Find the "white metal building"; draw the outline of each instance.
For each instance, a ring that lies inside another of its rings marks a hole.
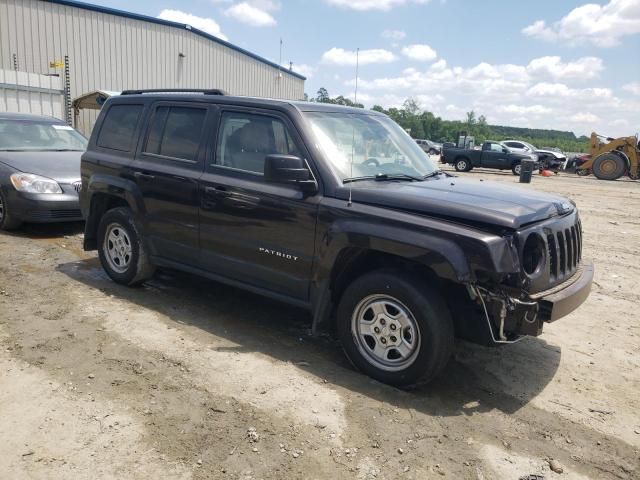
[[[62,80],[62,90],[66,94],[65,117],[70,121],[72,114],[69,99],[96,90],[120,91],[126,89],[163,88],[221,88],[230,94],[292,99],[303,99],[305,77],[225,41],[189,26],[155,18],[70,0],[0,0],[0,69],[47,75],[58,74]],[[4,75],[0,87],[16,93],[0,97],[0,110],[25,111],[25,96],[43,92],[23,84],[15,89],[9,80],[12,75]],[[97,115],[97,111],[86,111],[80,116],[79,129],[88,135]]]

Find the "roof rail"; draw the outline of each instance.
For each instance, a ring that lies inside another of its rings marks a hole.
[[[142,89],[138,90],[126,90],[122,91],[120,95],[133,95],[137,94],[160,93],[200,93],[206,95],[228,95],[225,91],[221,89]]]

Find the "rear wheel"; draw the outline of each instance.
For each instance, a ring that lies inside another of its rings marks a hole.
[[[0,190],[0,230],[5,230],[7,231],[16,229],[20,226],[22,222],[11,215],[9,207],[5,197]]]
[[[607,180],[615,180],[621,177],[625,172],[627,168],[625,160],[621,157],[613,153],[606,153],[597,157],[594,161],[592,168],[593,173],[598,179]]]
[[[454,165],[455,170],[459,172],[465,172],[470,170],[471,169],[471,165],[468,159],[464,158],[459,158],[461,159],[456,159]]]
[[[521,163],[517,163],[512,166],[512,173],[517,176],[520,176],[521,170]]]
[[[351,284],[342,297],[338,309],[338,335],[347,356],[356,367],[368,375],[384,383],[399,386],[406,386],[431,380],[444,368],[452,352],[454,333],[450,314],[441,297],[421,279],[388,271],[379,271],[364,275]]]
[[[154,267],[149,258],[144,244],[140,235],[140,230],[134,219],[130,210],[124,206],[107,211],[101,218],[98,228],[98,254],[103,267],[109,276],[117,283],[131,286],[139,284],[151,277],[154,272]]]
[[[579,176],[587,176],[591,174],[591,173],[590,169],[576,169],[576,174]]]

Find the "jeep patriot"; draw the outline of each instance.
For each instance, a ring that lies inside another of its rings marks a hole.
[[[401,387],[431,380],[443,369],[451,354],[455,336],[490,346],[514,342],[526,335],[541,335],[544,323],[554,321],[576,309],[589,295],[593,274],[592,264],[582,260],[582,228],[576,205],[569,199],[524,188],[456,177],[441,171],[399,125],[379,112],[326,104],[227,96],[220,91],[127,91],[107,101],[101,111],[81,163],[81,206],[86,219],[85,250],[97,250],[106,273],[117,283],[134,286],[152,277],[155,267],[178,269],[252,291],[309,310],[314,332],[329,331],[337,336],[352,364],[375,379]]]

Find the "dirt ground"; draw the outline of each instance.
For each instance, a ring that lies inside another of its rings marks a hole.
[[[543,336],[498,349],[458,343],[455,355],[442,376],[427,387],[408,392],[382,385],[353,370],[333,339],[308,335],[309,319],[305,313],[223,285],[184,274],[164,271],[142,288],[130,289],[113,284],[104,274],[94,253],[81,251],[82,225],[28,226],[18,233],[0,233],[0,477],[10,479],[94,478],[365,479],[514,479],[536,473],[547,479],[640,479],[640,216],[640,183],[628,181],[607,182],[567,174],[549,178],[536,176],[528,187],[565,194],[577,201],[584,225],[584,255],[595,260],[596,276],[592,295],[578,311],[546,327]],[[472,171],[462,175],[516,184],[511,173]],[[553,459],[563,467],[563,473],[552,472],[548,463]]]

